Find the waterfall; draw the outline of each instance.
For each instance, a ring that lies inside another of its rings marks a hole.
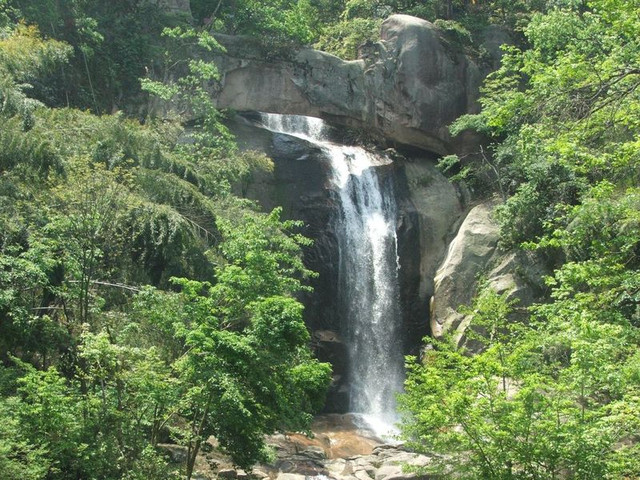
[[[272,131],[300,137],[319,146],[330,160],[331,170],[331,181],[340,201],[341,211],[334,224],[339,246],[339,270],[338,301],[344,325],[342,333],[349,352],[350,410],[361,418],[372,431],[381,436],[392,434],[397,417],[395,407],[395,393],[401,391],[403,379],[403,358],[400,334],[401,314],[399,307],[397,240],[395,228],[397,215],[393,182],[389,179],[383,181],[378,177],[376,167],[391,163],[386,157],[369,152],[359,147],[339,145],[326,140],[324,123],[320,119],[288,115],[261,114],[264,127]]]

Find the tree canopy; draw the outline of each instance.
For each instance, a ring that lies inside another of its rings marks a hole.
[[[264,214],[254,203],[235,195],[256,171],[273,168],[269,159],[258,152],[240,152],[204,93],[203,85],[216,76],[215,66],[194,59],[175,84],[142,81],[142,86],[158,95],[168,92],[188,102],[193,120],[187,129],[181,116],[146,117],[144,123],[121,112],[99,116],[86,110],[59,106],[61,91],[46,92],[47,82],[85,76],[89,90],[69,92],[69,103],[98,112],[127,85],[140,84],[138,69],[112,65],[104,24],[99,2],[2,2],[0,43],[0,375],[0,477],[39,479],[170,479],[178,476],[157,447],[170,439],[185,446],[188,455],[180,473],[190,478],[199,448],[212,434],[237,465],[247,467],[270,456],[263,439],[268,432],[308,429],[312,413],[321,408],[331,369],[313,358],[297,292],[307,288],[306,279],[313,275],[301,262],[301,248],[310,242],[299,233],[299,223],[282,219],[279,208]],[[212,36],[182,24],[154,36],[154,48],[177,49],[172,42],[198,48],[217,48]],[[153,6],[124,1],[114,29],[127,27],[137,43],[145,30],[135,26]],[[112,77],[96,81],[96,71],[113,67]],[[131,59],[150,58],[145,51],[133,53]],[[105,52],[107,65],[91,62]]]
[[[639,349],[640,211],[638,183],[640,114],[640,22],[637,2],[597,0],[568,4],[533,15],[524,32],[529,48],[508,47],[499,70],[485,81],[481,114],[462,117],[453,126],[454,134],[471,127],[491,137],[491,178],[507,199],[498,211],[504,247],[534,249],[548,258],[555,272],[548,279],[549,301],[530,308],[524,324],[503,323],[508,299],[482,289],[469,311],[485,349],[479,356],[468,356],[445,341],[426,354],[422,362],[412,360],[403,405],[407,414],[405,432],[413,446],[445,455],[435,468],[456,478],[550,478],[610,479],[633,478],[640,474],[638,431],[640,414]],[[485,164],[469,164],[471,174],[486,180]],[[508,334],[501,338],[490,335],[494,330]]]

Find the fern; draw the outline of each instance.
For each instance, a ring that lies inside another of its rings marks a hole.
[[[12,169],[18,165],[22,165],[35,171],[42,176],[47,176],[50,171],[60,174],[63,173],[63,163],[61,158],[57,154],[48,141],[30,132],[22,132],[21,118],[11,118],[6,121],[0,131],[0,171],[7,171]]]

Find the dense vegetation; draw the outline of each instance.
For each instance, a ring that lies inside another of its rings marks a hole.
[[[152,61],[151,48],[216,48],[213,38],[169,16],[174,29],[145,41],[155,22],[144,22],[148,12],[161,16],[151,5],[123,2],[120,12],[103,2],[0,2],[0,477],[4,479],[168,479],[177,476],[156,447],[171,440],[186,447],[187,458],[180,470],[190,478],[201,443],[213,435],[236,464],[247,467],[270,456],[264,445],[264,433],[308,429],[312,413],[321,407],[331,370],[311,357],[301,304],[294,298],[311,274],[301,262],[301,248],[309,242],[297,233],[298,224],[280,219],[280,210],[261,214],[256,205],[235,195],[257,170],[272,168],[262,153],[239,153],[201,87],[216,76],[215,66],[200,61],[186,62],[181,79],[173,86],[147,80],[141,86],[161,96],[185,103],[195,120],[186,132],[179,119],[146,117],[144,125],[120,112],[103,116],[61,105],[77,105],[99,112],[130,88],[128,99],[141,94],[137,62]],[[108,34],[122,35],[117,46],[106,40]]]
[[[473,127],[492,138],[491,153],[478,165],[466,165],[467,178],[491,178],[506,201],[498,211],[504,247],[533,249],[550,261],[555,273],[547,281],[549,295],[546,302],[528,309],[525,323],[510,323],[508,313],[519,306],[506,296],[482,287],[473,305],[463,311],[471,316],[476,332],[469,334],[484,345],[483,353],[471,357],[448,340],[435,344],[420,362],[412,359],[403,406],[407,415],[405,434],[415,448],[442,454],[434,469],[456,478],[515,479],[628,479],[640,477],[640,142],[640,5],[636,1],[596,0],[572,3],[534,15],[524,31],[528,48],[508,48],[500,69],[486,80],[480,114],[460,118],[453,127],[454,132]]]
[[[474,357],[447,340],[433,344],[421,360],[410,360],[406,394],[401,400],[405,415],[404,434],[412,448],[439,455],[432,469],[456,479],[628,479],[640,477],[640,221],[640,21],[638,0],[400,0],[191,0],[193,19],[166,12],[152,0],[0,0],[0,477],[8,479],[168,479],[176,476],[156,447],[169,440],[185,445],[188,456],[180,474],[190,476],[201,442],[213,434],[239,466],[268,458],[263,433],[308,428],[311,412],[321,407],[330,369],[309,356],[301,305],[295,299],[310,274],[299,259],[307,240],[296,233],[297,223],[282,220],[278,210],[266,214],[237,194],[257,170],[270,168],[270,161],[260,153],[239,153],[202,87],[216,79],[215,66],[184,54],[219,48],[211,32],[255,35],[275,51],[310,43],[350,59],[363,41],[376,38],[379,23],[391,13],[407,13],[434,21],[444,34],[481,58],[474,41],[485,26],[495,23],[510,30],[515,42],[484,86],[481,114],[463,117],[453,127],[454,133],[473,127],[492,142],[481,162],[465,162],[458,176],[501,195],[506,202],[498,211],[504,248],[534,250],[549,260],[548,300],[518,314],[527,321],[513,324],[509,313],[520,306],[485,287],[464,311],[472,317],[474,339],[485,347]],[[188,130],[179,115],[154,118],[148,93],[186,108],[192,115]]]

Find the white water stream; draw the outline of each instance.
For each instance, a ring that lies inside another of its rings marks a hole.
[[[359,147],[339,145],[326,140],[323,120],[307,117],[286,115],[262,114],[262,122],[267,129],[305,139],[321,148],[331,161],[331,180],[340,200],[341,212],[334,224],[339,246],[339,280],[338,293],[343,326],[343,335],[349,351],[350,410],[358,415],[377,436],[388,437],[397,432],[393,426],[396,421],[395,394],[402,389],[403,375],[403,359],[400,335],[401,315],[399,307],[397,240],[395,228],[397,213],[392,181],[382,182],[374,168],[391,163],[386,157],[369,152]]]

